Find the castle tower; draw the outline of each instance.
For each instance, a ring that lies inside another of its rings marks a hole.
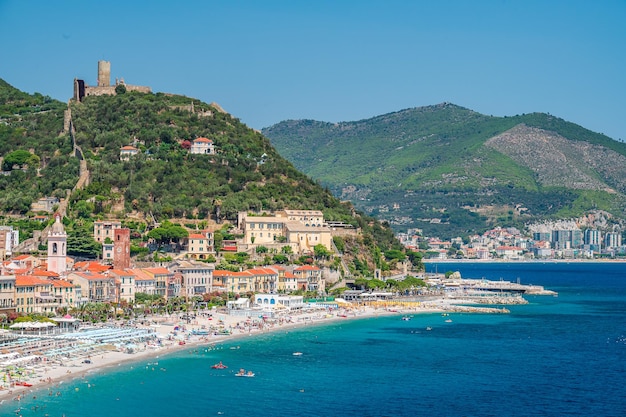
[[[98,68],[97,87],[106,87],[110,86],[110,61],[98,61]]]
[[[113,259],[114,269],[118,269],[122,270],[130,268],[130,229],[126,228],[119,229],[114,229],[114,252]]]
[[[63,225],[61,222],[61,215],[57,213],[55,216],[55,223],[53,224],[48,236],[48,249],[47,270],[61,275],[65,273],[67,269],[67,235]]]

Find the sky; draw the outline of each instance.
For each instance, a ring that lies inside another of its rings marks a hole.
[[[311,119],[329,122],[356,121],[404,109],[448,102],[488,115],[505,116],[535,112],[548,113],[618,140],[626,141],[626,0],[378,0],[235,0],[175,1],[0,0],[0,78],[28,94],[37,92],[66,102],[72,96],[73,78],[83,79],[89,85],[96,85],[98,60],[111,62],[111,81],[122,77],[127,84],[150,86],[153,91],[179,94],[216,103],[250,127],[260,129],[288,119]]]

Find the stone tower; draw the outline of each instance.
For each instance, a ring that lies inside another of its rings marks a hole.
[[[114,229],[114,254],[113,258],[114,268],[122,270],[130,268],[130,229],[126,228]]]
[[[106,87],[110,86],[110,61],[98,61],[98,68],[97,87]]]
[[[57,213],[55,216],[55,222],[52,226],[48,236],[48,249],[47,270],[61,275],[65,274],[67,267],[67,235],[61,222],[61,215]]]

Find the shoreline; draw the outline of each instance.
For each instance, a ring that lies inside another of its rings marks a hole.
[[[46,364],[38,370],[41,374],[19,379],[33,386],[17,386],[7,389],[0,390],[0,409],[10,405],[19,407],[20,401],[36,397],[47,391],[47,395],[51,395],[63,384],[68,381],[78,379],[84,379],[86,375],[92,375],[118,367],[184,351],[193,347],[202,346],[213,346],[227,342],[235,341],[251,336],[256,336],[286,330],[308,326],[318,326],[344,320],[353,320],[384,316],[398,315],[409,312],[415,314],[435,313],[443,311],[432,307],[420,308],[390,310],[385,308],[362,307],[356,311],[348,311],[340,315],[338,311],[333,315],[325,314],[320,318],[320,312],[309,312],[292,315],[296,320],[278,325],[266,326],[233,332],[229,335],[211,335],[207,336],[191,335],[191,329],[204,325],[210,321],[206,318],[200,318],[191,326],[184,344],[179,344],[179,339],[171,340],[167,339],[174,329],[175,325],[161,324],[157,331],[159,337],[163,342],[163,346],[155,349],[149,348],[133,353],[125,353],[117,350],[100,352],[90,357],[91,363],[83,363],[81,357],[66,361],[65,365],[55,364]],[[226,326],[234,326],[247,319],[244,317],[235,317],[217,313],[215,319],[223,320]]]

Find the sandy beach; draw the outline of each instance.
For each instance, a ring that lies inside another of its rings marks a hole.
[[[168,354],[201,345],[210,345],[235,341],[242,338],[270,332],[284,331],[298,327],[325,324],[333,321],[346,320],[396,314],[405,312],[422,313],[441,311],[434,308],[421,308],[393,309],[364,306],[357,308],[339,309],[330,313],[322,311],[312,311],[290,314],[286,319],[279,321],[250,320],[242,316],[232,316],[225,314],[215,314],[211,317],[198,315],[197,318],[182,326],[171,322],[171,318],[161,318],[157,324],[136,325],[137,328],[148,327],[156,330],[161,346],[143,346],[131,354],[117,350],[103,350],[85,359],[85,357],[69,358],[60,363],[54,362],[41,363],[33,367],[26,367],[30,371],[19,380],[33,386],[16,386],[0,390],[0,409],[9,404],[15,405],[23,398],[41,396],[43,390],[49,391],[45,394],[50,396],[63,381],[84,378],[89,374],[104,371],[110,368],[141,361],[155,359]],[[208,328],[218,322],[231,331],[229,335],[202,335],[192,334],[193,331]]]

